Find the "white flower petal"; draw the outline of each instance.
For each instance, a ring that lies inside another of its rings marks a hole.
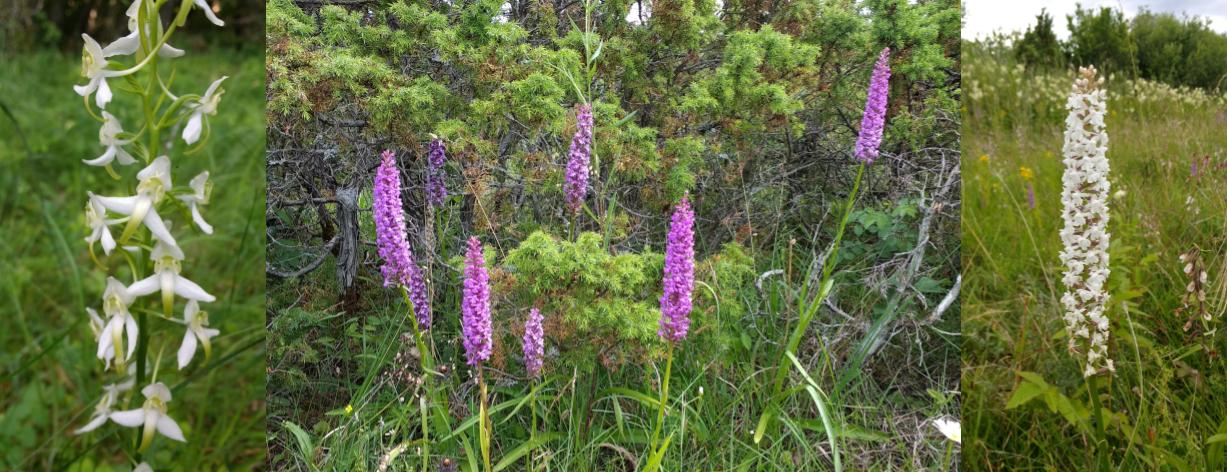
[[[78,435],[95,430],[102,425],[108,420],[108,416],[104,414],[93,417],[87,424],[74,431],[74,435]]]
[[[193,221],[205,234],[213,234],[213,227],[204,220],[202,214],[200,213],[198,205],[194,204],[190,205]]]
[[[101,77],[93,77],[85,86],[80,86],[74,85],[74,91],[79,95],[83,97],[88,95],[96,91],[102,79]]]
[[[105,254],[109,255],[111,251],[115,248],[117,244],[108,228],[104,225],[101,229],[101,243]]]
[[[134,283],[128,287],[128,293],[136,297],[145,296],[160,290],[159,274],[156,273]]]
[[[196,283],[179,275],[175,276],[174,292],[181,297],[192,300],[196,300],[206,302],[211,302],[215,301],[215,297],[207,292]]]
[[[128,35],[114,41],[105,48],[101,50],[102,57],[109,57],[117,55],[130,55],[136,52],[139,47],[139,32],[133,31]]]
[[[157,421],[157,431],[168,438],[181,442],[187,442],[182,431],[175,421],[168,416],[163,414]]]
[[[143,462],[139,464],[133,470],[133,472],[155,472],[149,464]]]
[[[197,345],[197,340],[195,334],[189,329],[185,331],[185,335],[177,354],[179,369],[186,367],[194,356]]]
[[[203,117],[201,111],[197,111],[192,114],[182,133],[182,137],[186,143],[190,145],[199,140],[203,128],[202,123]]]
[[[100,78],[97,92],[95,97],[97,106],[101,109],[105,109],[106,105],[112,100],[112,94],[108,84],[105,78]]]
[[[137,409],[122,411],[113,413],[109,416],[111,420],[123,426],[130,427],[136,427],[145,423],[145,411],[142,407]]]
[[[224,26],[225,22],[216,17],[212,9],[205,0],[194,0],[195,5],[201,8],[205,14],[208,20],[217,26]]]
[[[168,44],[163,44],[158,53],[160,57],[167,58],[175,58],[183,56],[186,53],[182,50],[174,47]]]
[[[110,163],[115,157],[117,153],[117,146],[108,146],[102,155],[94,159],[88,160],[82,160],[85,164],[93,166],[104,166]]]
[[[125,359],[131,359],[137,344],[138,334],[138,327],[133,317],[127,316],[125,319],[125,323],[128,340],[128,351]]]
[[[151,207],[144,218],[143,221],[154,237],[169,245],[177,247],[177,244],[155,209]]]
[[[136,205],[137,196],[123,197],[114,197],[98,196],[90,194],[99,203],[108,210],[125,215],[131,215]]]

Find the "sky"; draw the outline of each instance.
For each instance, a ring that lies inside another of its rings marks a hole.
[[[1227,33],[1227,0],[1084,0],[1080,2],[1056,0],[963,0],[964,23],[961,35],[967,39],[983,38],[995,31],[1006,33],[1017,31],[1021,32],[1035,23],[1035,17],[1045,8],[1053,18],[1055,32],[1060,39],[1067,39],[1069,35],[1065,16],[1074,13],[1076,3],[1081,3],[1083,9],[1103,7],[1113,7],[1124,12],[1127,18],[1132,18],[1143,6],[1154,12],[1170,12],[1178,15],[1185,13],[1208,19],[1210,28],[1221,33]]]

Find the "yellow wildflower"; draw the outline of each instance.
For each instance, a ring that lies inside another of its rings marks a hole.
[[[345,408],[345,412],[347,416],[348,415],[352,414],[353,409],[352,404],[347,404]]]
[[[1020,166],[1019,170],[1019,174],[1021,178],[1027,181],[1031,181],[1033,179],[1034,175],[1033,171],[1029,168],[1024,166]]]
[[[987,164],[989,160],[989,156],[987,154],[983,154],[979,157],[979,161],[984,164]]]

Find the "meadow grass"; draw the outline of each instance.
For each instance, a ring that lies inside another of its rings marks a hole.
[[[1062,153],[1065,97],[1073,80],[1073,72],[1035,72],[1015,63],[1008,50],[994,45],[964,43],[963,213],[964,345],[962,382],[964,433],[963,466],[968,470],[997,470],[1005,463],[1013,470],[1088,470],[1096,453],[1090,428],[1091,404],[1079,361],[1069,354],[1059,298],[1062,294],[1060,253]],[[1227,380],[1223,358],[1225,333],[1205,337],[1198,322],[1185,331],[1190,313],[1180,313],[1187,280],[1179,254],[1199,247],[1209,270],[1209,307],[1216,319],[1224,314],[1227,261],[1227,97],[1113,77],[1108,80],[1108,157],[1111,167],[1109,317],[1112,321],[1110,350],[1117,366],[1110,387],[1100,386],[1108,416],[1108,454],[1113,470],[1223,470],[1222,433],[1227,432],[1227,400],[1220,388]],[[1037,373],[1052,388],[1040,389],[1018,372]],[[1191,170],[1194,157],[1210,156],[1210,166],[1200,163],[1196,177]],[[1027,185],[1033,185],[1035,207],[1029,201]]]
[[[120,185],[100,169],[80,163],[99,154],[98,128],[71,87],[79,82],[80,55],[43,52],[6,57],[0,63],[0,186],[0,317],[6,325],[0,332],[0,414],[0,470],[130,470],[133,430],[109,424],[82,436],[71,434],[88,420],[99,397],[104,377],[84,307],[98,308],[106,277],[88,256],[84,212],[87,190],[111,193]],[[145,453],[145,460],[158,469],[202,470],[223,468],[245,469],[265,466],[265,435],[263,223],[261,214],[264,198],[264,64],[261,50],[192,52],[173,62],[179,69],[173,88],[201,93],[217,75],[229,75],[219,113],[212,118],[212,140],[197,154],[176,157],[175,184],[181,185],[202,169],[210,170],[215,192],[203,215],[216,229],[211,237],[175,228],[189,259],[184,262],[185,273],[217,296],[218,302],[204,305],[212,326],[221,330],[208,364],[198,353],[197,362],[178,372],[174,358],[184,327],[151,316],[150,362],[162,353],[158,378],[174,390],[169,412],[185,430],[186,445],[161,438]],[[127,95],[119,92],[109,110],[130,110]],[[142,399],[122,397],[119,407],[135,408]],[[126,175],[135,173],[139,165],[118,169]],[[182,215],[172,215],[176,221],[190,221]]]

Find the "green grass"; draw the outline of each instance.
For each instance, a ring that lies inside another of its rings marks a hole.
[[[1209,305],[1216,318],[1227,312],[1227,165],[1227,98],[1114,78],[1108,82],[1107,127],[1113,196],[1110,203],[1111,265],[1109,317],[1112,321],[1110,350],[1118,371],[1100,390],[1108,418],[1107,446],[1096,448],[1090,397],[1077,360],[1068,354],[1059,298],[1062,292],[1060,252],[1063,108],[1073,72],[1037,73],[1025,70],[1000,48],[964,43],[963,205],[964,339],[963,375],[964,465],[968,470],[995,470],[1008,463],[1011,470],[1089,470],[1097,452],[1104,451],[1114,470],[1223,470],[1223,447],[1209,438],[1227,431],[1227,398],[1220,393],[1227,371],[1222,359],[1225,332],[1209,338],[1183,329],[1189,315],[1179,311],[1187,282],[1178,255],[1198,246],[1209,270]],[[1211,155],[1213,165],[1192,179],[1190,169],[1194,155]],[[1032,171],[1036,205],[1030,208],[1022,166]],[[1018,372],[1039,373],[1047,387],[1023,379]],[[1007,408],[1007,402],[1037,393],[1035,400]]]
[[[85,424],[101,394],[100,383],[116,381],[114,371],[103,374],[84,307],[98,308],[106,277],[88,256],[83,208],[87,189],[109,195],[127,190],[103,170],[80,163],[99,154],[98,128],[71,87],[79,81],[80,55],[43,52],[4,58],[0,65],[0,102],[8,113],[0,113],[0,227],[0,315],[7,327],[0,330],[0,440],[0,470],[94,470],[129,470],[135,430],[110,423],[90,433],[76,437],[71,431]],[[179,223],[174,229],[188,257],[183,272],[218,297],[218,302],[201,306],[210,313],[210,325],[221,330],[207,365],[199,351],[192,365],[178,372],[173,356],[183,335],[182,326],[151,317],[150,357],[163,353],[158,378],[174,390],[169,412],[183,428],[189,443],[180,444],[159,436],[143,458],[158,470],[246,469],[265,465],[263,220],[264,182],[264,61],[260,52],[217,51],[209,53],[191,52],[173,62],[178,68],[173,90],[201,93],[217,75],[229,75],[219,114],[211,118],[212,138],[202,151],[190,156],[175,155],[174,183],[181,185],[201,170],[209,169],[215,186],[212,201],[202,210],[216,231],[211,237],[182,227],[184,215],[167,216]],[[118,91],[110,107],[132,132],[138,117],[131,114],[132,98]],[[137,408],[142,398],[121,397],[120,408]],[[128,183],[139,166],[118,169]],[[112,273],[127,274],[112,256]]]

